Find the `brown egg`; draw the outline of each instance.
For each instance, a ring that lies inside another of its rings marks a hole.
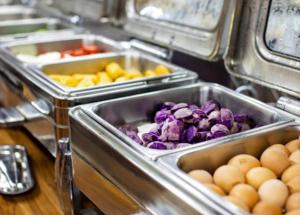
[[[245,181],[245,178],[243,173],[241,170],[234,166],[227,165],[223,165],[216,170],[213,177],[215,184],[222,188],[225,192],[229,193],[232,187],[237,184],[246,182]]]
[[[294,151],[289,157],[289,161],[290,160],[292,164],[296,164],[296,163],[300,164],[300,150],[296,150],[298,151]]]
[[[262,184],[259,189],[258,192],[260,199],[263,201],[269,202],[275,204],[280,207],[283,207],[288,197],[289,193],[287,186],[281,181],[277,179],[271,179]]]
[[[208,172],[204,170],[193,170],[188,173],[189,177],[190,176],[194,179],[202,183],[213,183],[213,179],[211,174]]]
[[[297,139],[293,140],[287,143],[285,146],[288,150],[291,154],[292,153],[297,150],[300,150],[300,139]]]
[[[297,176],[288,181],[287,185],[291,194],[292,193],[300,192],[300,176]]]
[[[300,164],[296,164],[289,167],[289,168],[284,171],[281,177],[282,181],[285,183],[286,183],[292,179],[293,178],[297,176],[300,176]]]
[[[300,192],[296,193],[295,193],[290,196],[287,201],[286,206],[287,211],[292,211],[298,209],[300,209]]]
[[[287,154],[288,156],[290,153],[286,147],[284,146],[286,145],[280,144],[273,144],[275,145],[271,145],[271,146],[267,148],[270,149],[275,149],[273,148],[281,150]]]
[[[278,176],[280,176],[284,170],[288,168],[290,166],[290,162],[288,156],[283,150],[276,148],[270,148],[266,150],[265,150],[261,156],[260,160],[262,166],[267,168],[271,170]]]
[[[259,167],[260,165],[260,163],[258,159],[253,156],[246,154],[242,154],[235,156],[229,160],[228,164],[231,165],[236,166],[238,168],[245,174],[251,169],[255,167]]]
[[[247,212],[249,212],[250,211],[247,205],[241,200],[236,197],[232,196],[227,196],[223,198],[229,201],[238,207],[246,211]]]
[[[263,201],[260,201],[259,203],[255,205],[252,212],[255,214],[262,215],[280,215],[282,214],[281,209],[280,207],[271,203]]]
[[[220,195],[221,196],[225,196],[225,193],[221,188],[214,184],[203,184],[207,187],[212,191]]]
[[[230,196],[233,196],[241,200],[251,209],[252,209],[255,204],[259,201],[259,197],[258,194],[255,189],[251,186],[247,184],[239,184],[235,186],[234,186],[230,192]]]
[[[298,209],[296,210],[290,211],[284,214],[287,215],[300,215],[300,209]]]
[[[254,188],[258,189],[261,185],[262,184],[266,181],[270,180],[271,179],[276,179],[276,175],[270,170],[264,167],[255,167],[248,172],[246,176],[247,183],[254,187]]]

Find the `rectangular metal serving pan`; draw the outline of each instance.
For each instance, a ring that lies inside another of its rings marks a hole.
[[[210,145],[217,141],[229,139],[240,136],[266,128],[277,126],[294,120],[292,116],[282,111],[278,110],[258,101],[237,93],[229,89],[216,84],[206,83],[198,83],[193,85],[174,88],[172,89],[159,91],[106,101],[87,106],[82,109],[103,127],[108,130],[126,144],[143,154],[153,159],[163,155],[182,150],[183,149],[167,150],[156,150],[143,147],[139,145],[121,132],[117,128],[123,125],[128,124],[139,126],[145,124],[149,124],[149,119],[153,120],[154,108],[166,101],[178,103],[182,102],[199,105],[204,103],[205,101],[213,99],[218,101],[222,106],[230,108],[235,113],[247,113],[254,118],[257,122],[265,125],[265,126],[253,129],[240,133],[231,135],[217,139],[203,142],[186,147],[189,148],[197,147],[200,145]]]
[[[48,52],[59,51],[57,52],[63,51],[81,48],[83,44],[93,44],[102,48],[107,52],[96,54],[77,57],[74,60],[72,57],[72,61],[77,60],[83,58],[88,58],[91,56],[100,56],[106,53],[113,52],[118,52],[124,49],[124,48],[120,43],[98,35],[81,34],[83,35],[69,35],[62,37],[58,36],[58,37],[43,38],[31,40],[31,39],[15,41],[3,44],[1,48],[4,52],[14,60],[21,62],[25,64],[40,64],[38,63],[31,63],[23,61],[16,56],[19,54],[34,55],[34,56]],[[70,59],[62,59],[58,61],[46,62],[49,63],[53,63],[57,62],[70,61]]]
[[[195,73],[179,67],[149,55],[147,55],[134,51],[124,51],[117,53],[104,53],[101,57],[91,55],[86,59],[71,59],[67,62],[62,62],[40,65],[31,67],[39,77],[60,91],[69,93],[69,95],[84,94],[88,95],[92,91],[99,89],[104,94],[110,94],[114,92],[117,92],[123,88],[132,87],[138,89],[139,87],[155,85],[167,86],[168,85],[185,78],[192,79],[198,78]],[[125,69],[137,69],[141,71],[148,69],[152,69],[159,64],[167,67],[171,71],[170,75],[148,78],[143,78],[135,80],[131,80],[124,82],[108,84],[109,85],[98,85],[87,88],[71,88],[65,87],[49,79],[47,75],[56,73],[57,74],[72,74],[76,73],[85,74],[94,74],[103,70],[107,64],[112,62],[116,62]]]
[[[41,17],[36,13],[35,9],[23,6],[20,6],[16,5],[14,6],[0,6],[0,21],[15,20],[29,19]]]
[[[206,197],[215,201],[217,205],[222,205],[227,208],[232,210],[233,205],[225,201],[218,195],[212,192],[203,185],[190,177],[185,173],[195,169],[203,169],[208,171],[213,174],[216,169],[222,165],[226,164],[233,156],[240,154],[249,154],[259,158],[263,151],[271,145],[276,144],[285,144],[294,139],[299,138],[300,132],[300,126],[299,121],[284,125],[266,129],[261,129],[254,133],[222,141],[219,141],[213,144],[204,146],[197,147],[193,149],[187,149],[181,152],[175,153],[171,155],[167,155],[159,158],[157,162],[163,165],[168,169],[172,171],[176,176],[189,183],[194,189],[202,192],[208,196]],[[246,214],[244,211],[238,210],[238,214]]]
[[[36,19],[13,20],[12,20],[0,22],[0,42],[7,42],[12,41],[18,39],[22,39],[27,38],[30,36],[46,35],[62,33],[72,33],[78,29],[70,25],[63,23],[57,19],[51,18],[38,18]],[[47,31],[40,31],[39,33],[39,30],[45,30],[43,29],[47,29]]]

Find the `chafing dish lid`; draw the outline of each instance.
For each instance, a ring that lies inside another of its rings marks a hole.
[[[244,1],[241,12],[241,17],[238,30],[234,30],[235,34],[231,38],[232,42],[228,52],[225,58],[225,63],[229,72],[235,76],[255,82],[265,86],[273,88],[289,94],[293,96],[300,97],[300,42],[300,1],[296,0],[264,0],[262,1]]]
[[[158,44],[196,56],[206,60],[215,60],[221,58],[225,51],[229,36],[232,23],[235,17],[236,9],[239,5],[239,1],[215,0],[167,0],[163,1],[157,0],[127,0],[126,7],[127,20],[124,26],[126,30],[142,38]]]

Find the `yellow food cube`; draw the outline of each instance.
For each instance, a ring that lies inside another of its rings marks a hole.
[[[60,82],[62,82],[70,76],[68,75],[64,75],[52,74],[48,76],[50,78],[55,81]]]
[[[155,72],[152,70],[146,70],[145,73],[145,77],[156,77],[157,76]]]
[[[71,76],[66,80],[66,81],[65,85],[69,87],[76,87],[79,82],[79,81]]]
[[[143,76],[143,75],[140,71],[134,70],[135,71],[130,71],[125,73],[125,77],[129,79],[133,79],[142,78]]]
[[[156,75],[161,76],[170,74],[170,73],[169,69],[162,65],[158,65],[155,69],[155,71]]]
[[[52,74],[54,75],[49,75],[50,78],[55,81],[62,85],[70,87],[74,87],[78,84],[78,80],[74,79],[72,76],[66,75],[60,75]]]
[[[120,77],[115,80],[115,82],[122,82],[130,80],[126,77],[124,76],[123,76]]]
[[[98,82],[98,77],[94,74],[82,74],[76,73],[71,76],[79,81],[79,82],[83,80],[84,79],[91,79],[94,83]]]
[[[108,84],[112,83],[112,79],[108,76],[106,72],[98,72],[97,74],[98,80],[97,84]]]
[[[109,63],[106,67],[106,69],[105,69],[107,73],[110,77],[111,78],[114,80],[123,75],[125,72],[121,67],[119,64],[115,63]]]
[[[95,85],[94,81],[90,78],[85,78],[81,80],[76,87],[80,88],[91,87]]]

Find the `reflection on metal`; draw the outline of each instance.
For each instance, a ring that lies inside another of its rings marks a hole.
[[[23,193],[28,191],[34,186],[34,182],[29,163],[26,150],[23,146],[19,145],[1,145],[0,148],[0,193],[7,195],[14,195]]]
[[[280,97],[276,104],[276,108],[277,107],[288,112],[297,116],[300,117],[300,102],[299,100],[295,100],[287,97]]]
[[[266,28],[266,33],[265,37],[267,46],[272,50],[283,54],[290,55],[296,57],[300,57],[300,5],[299,1],[291,0],[272,0],[270,5],[268,21]]]
[[[142,16],[148,17],[152,19],[174,23],[197,28],[210,30],[216,27],[222,12],[224,1],[216,0],[188,0],[184,1],[180,0],[163,0],[165,1],[157,0],[152,1],[146,0],[135,0],[135,7],[138,13]]]

